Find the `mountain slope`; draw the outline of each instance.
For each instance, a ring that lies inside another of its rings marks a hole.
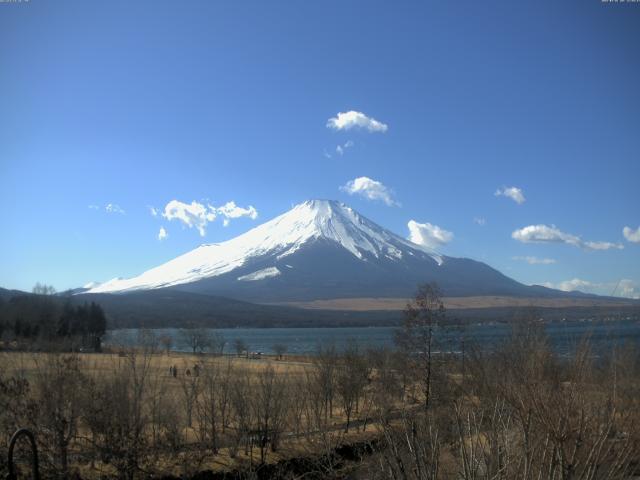
[[[381,227],[342,203],[324,200],[311,200],[298,205],[284,214],[226,242],[204,245],[131,279],[116,279],[89,289],[86,293],[119,293],[170,288],[196,293],[212,294],[252,301],[267,302],[359,297],[410,297],[421,282],[437,281],[446,296],[502,295],[511,296],[562,296],[567,294],[553,290],[522,285],[483,263],[468,259],[448,257],[411,242]]]

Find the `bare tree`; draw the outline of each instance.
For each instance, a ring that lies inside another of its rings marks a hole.
[[[200,436],[203,442],[208,445],[214,454],[218,453],[219,439],[222,421],[221,418],[221,413],[218,408],[220,403],[220,395],[224,393],[224,372],[216,362],[208,362],[203,367],[203,371],[201,377],[201,387],[202,393],[196,400],[198,422],[201,432]]]
[[[278,358],[278,360],[282,360],[284,355],[287,351],[287,346],[284,344],[274,344],[272,348]]]
[[[351,340],[341,357],[341,362],[337,368],[336,381],[336,389],[341,401],[344,413],[346,417],[345,432],[348,432],[354,411],[358,412],[359,404],[365,388],[368,382],[370,369],[364,356],[360,353],[356,342]]]
[[[93,378],[91,388],[87,389],[86,406],[84,410],[83,420],[91,434],[91,439],[99,457],[113,465],[122,479],[133,480],[139,471],[144,468],[148,460],[149,446],[148,426],[151,420],[146,407],[153,349],[144,349],[141,355],[130,352],[113,364],[113,370],[104,375]]]
[[[36,375],[34,379],[36,395],[36,401],[38,405],[36,424],[43,440],[46,445],[51,447],[54,470],[56,474],[66,478],[69,474],[69,449],[78,432],[78,424],[81,414],[81,394],[84,382],[84,378],[80,366],[80,358],[76,355],[48,354],[41,363],[40,357],[34,357],[36,365]]]
[[[242,356],[243,352],[248,354],[248,346],[244,340],[237,337],[234,341],[234,348],[238,357]]]
[[[333,414],[333,404],[335,392],[336,372],[338,354],[334,345],[324,347],[320,345],[316,355],[313,359],[315,369],[310,372],[314,378],[314,386],[318,388],[321,393],[323,400],[323,409],[326,423]]]
[[[404,313],[404,321],[402,327],[396,334],[396,343],[405,354],[411,370],[418,374],[418,380],[421,384],[425,411],[429,408],[432,392],[433,368],[433,359],[432,352],[436,328],[442,323],[445,317],[445,311],[440,291],[436,284],[427,284],[419,287],[418,291],[415,297],[407,306]]]
[[[53,295],[56,293],[56,289],[52,286],[44,284],[37,282],[32,289],[32,293],[33,293],[37,295]]]
[[[208,330],[203,328],[185,328],[180,331],[180,334],[183,341],[191,350],[193,354],[202,353],[213,346],[213,340],[212,336]]]
[[[210,336],[210,343],[209,341],[211,352],[215,355],[221,356],[224,352],[224,349],[227,343],[223,335],[219,332],[213,332]]]
[[[241,371],[236,371],[231,385],[230,396],[230,404],[232,408],[233,416],[233,422],[235,427],[232,437],[229,451],[232,458],[236,455],[238,448],[244,443],[245,453],[248,456],[252,451],[252,446],[250,434],[253,426],[253,411],[251,407],[251,398],[252,392],[250,375],[246,369]]]
[[[159,343],[163,348],[166,354],[169,355],[173,346],[173,337],[170,335],[162,335],[159,339]]]
[[[185,362],[184,367],[184,372],[188,372],[189,374],[184,374],[179,376],[180,391],[183,405],[185,409],[186,423],[186,428],[191,428],[193,421],[193,414],[197,399],[200,392],[200,375],[192,374]]]
[[[267,446],[271,446],[272,451],[276,451],[278,447],[278,442],[284,426],[285,414],[287,410],[286,397],[286,381],[284,377],[276,373],[270,365],[266,370],[259,375],[256,388],[251,398],[251,403],[255,425],[253,431],[257,438],[260,455],[260,463],[265,463],[267,455]]]

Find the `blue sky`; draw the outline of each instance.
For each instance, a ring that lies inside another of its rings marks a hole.
[[[0,287],[29,289],[39,280],[61,289],[120,276],[133,276],[204,243],[229,239],[309,198],[336,198],[404,237],[417,232],[446,254],[481,259],[519,281],[610,293],[621,279],[625,295],[640,295],[640,95],[640,3],[604,3],[599,0],[507,2],[482,1],[424,2],[107,1],[99,2],[34,0],[0,4],[0,203]],[[172,201],[201,204],[212,218],[200,230],[179,220],[187,211],[181,203],[164,218],[165,206]],[[388,128],[367,129],[372,118]],[[231,202],[256,214],[223,206]],[[337,117],[346,112],[360,112],[364,116]],[[162,226],[168,236],[157,239]]]

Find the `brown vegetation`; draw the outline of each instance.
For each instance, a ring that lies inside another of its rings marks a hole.
[[[464,357],[441,354],[432,332],[443,327],[444,313],[436,288],[424,287],[408,309],[396,352],[382,349],[364,351],[353,341],[343,353],[328,345],[305,361],[286,361],[280,356],[255,360],[242,355],[244,345],[238,345],[238,356],[166,353],[151,333],[140,337],[140,349],[102,354],[12,352],[1,354],[0,389],[0,455],[4,461],[9,435],[20,426],[34,430],[41,452],[42,470],[45,478],[136,478],[171,475],[188,478],[203,470],[243,472],[243,478],[333,478],[347,473],[357,478],[440,479],[624,479],[640,473],[640,357],[635,349],[613,348],[606,356],[593,354],[587,337],[569,357],[556,354],[541,329],[531,322],[515,329],[511,339],[492,352],[466,346]],[[194,345],[197,352],[204,338],[195,331]],[[0,467],[0,475],[7,473],[4,462]]]

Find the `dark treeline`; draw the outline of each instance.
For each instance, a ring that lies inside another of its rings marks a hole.
[[[107,319],[101,306],[94,302],[77,304],[73,304],[70,298],[55,295],[55,290],[51,287],[38,284],[34,287],[33,294],[22,294],[4,298],[0,297],[0,338],[5,344],[13,342],[22,345],[28,342],[30,346],[38,347],[53,343],[86,349],[100,350],[101,339],[107,329]]]

